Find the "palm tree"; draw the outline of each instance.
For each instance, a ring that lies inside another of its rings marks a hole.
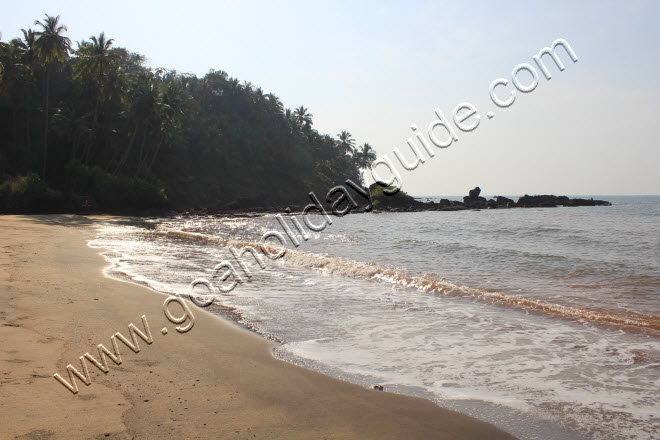
[[[296,108],[293,114],[300,127],[307,130],[313,125],[312,119],[313,115],[307,111],[309,110],[303,106],[298,107],[300,108]]]
[[[186,78],[182,76],[177,76],[176,72],[168,72],[161,77],[161,88],[158,95],[157,105],[155,109],[156,115],[160,123],[158,141],[150,159],[145,162],[145,175],[149,176],[163,145],[172,145],[182,126],[184,116],[192,101],[192,97],[188,91]]]
[[[37,57],[35,45],[36,35],[32,29],[20,29],[23,35],[22,39],[18,38],[11,41],[10,44],[19,54],[22,70],[24,82],[25,121],[26,133],[26,142],[25,144],[29,163],[31,161],[32,153],[31,130],[31,120],[32,110],[31,105],[34,74]]]
[[[69,105],[58,109],[52,117],[50,123],[55,133],[65,139],[71,144],[70,159],[76,159],[83,136],[89,131],[89,114],[80,114],[73,106]]]
[[[353,153],[355,141],[350,133],[344,130],[340,133],[336,134],[339,139],[339,143],[338,145],[341,152],[345,154],[349,154]]]
[[[105,71],[108,65],[114,61],[117,61],[119,54],[110,50],[114,40],[106,38],[103,32],[98,36],[90,36],[90,42],[83,42],[78,44],[78,48],[75,52],[78,57],[75,59],[78,70],[76,74],[79,77],[85,75],[94,76],[97,82],[99,87],[103,87],[104,81]]]
[[[271,112],[276,115],[280,115],[284,112],[284,108],[282,103],[277,96],[271,93],[270,93],[266,95],[270,109]]]
[[[255,92],[256,101],[257,103],[261,102],[265,99],[265,95],[262,88],[261,87],[257,87],[254,92]]]
[[[10,103],[11,113],[11,128],[12,126],[11,137],[12,153],[8,161],[16,163],[18,154],[17,112],[20,107],[22,94],[20,85],[23,80],[20,52],[13,45],[0,42],[0,85],[2,85],[3,98],[8,98],[7,103]]]
[[[137,165],[134,171],[136,176],[140,171],[144,160],[145,145],[147,140],[147,136],[157,123],[157,109],[160,104],[156,78],[152,71],[148,70],[141,73],[130,78],[127,83],[126,100],[127,104],[126,109],[123,114],[129,121],[133,123],[133,128],[130,132],[130,139],[115,167],[114,174],[117,175],[121,173],[128,159],[133,151],[137,138],[140,137],[140,146],[137,161]]]
[[[36,36],[35,32],[31,29],[26,30],[24,29],[20,29],[23,35],[23,39],[17,38],[11,41],[10,43],[15,49],[19,51],[23,60],[24,66],[30,68],[33,66],[36,59],[36,53],[35,44]]]
[[[241,90],[240,80],[236,78],[230,78],[228,81],[229,90],[235,95],[237,91]]]
[[[66,61],[69,57],[69,52],[71,45],[70,39],[62,35],[67,29],[67,27],[59,24],[59,20],[60,16],[53,17],[46,14],[46,18],[43,23],[36,19],[35,24],[43,29],[35,34],[38,36],[34,44],[36,52],[45,68],[44,95],[45,104],[44,107],[44,145],[42,178],[45,178],[47,163],[48,141],[49,109],[49,98],[50,74],[52,69],[57,63]]]
[[[106,85],[107,70],[112,66],[117,66],[120,60],[120,53],[111,51],[111,49],[114,39],[107,39],[102,31],[99,37],[93,36],[90,37],[91,42],[85,42],[79,43],[78,48],[75,52],[77,56],[75,60],[77,69],[76,78],[87,77],[92,82],[96,82],[96,97],[92,121],[92,125],[83,157],[89,157],[95,135],[99,112],[100,104],[108,98],[108,91]]]
[[[249,95],[251,94],[253,90],[253,86],[251,82],[247,81],[243,81],[242,87],[245,92]]]
[[[353,157],[359,169],[367,170],[373,163],[376,160],[377,156],[370,144],[366,143],[361,147],[354,152]]]
[[[147,60],[145,56],[137,53],[130,52],[123,48],[115,48],[111,50],[116,53],[119,60],[119,68],[124,76],[126,76],[139,73],[143,67],[143,65]]]

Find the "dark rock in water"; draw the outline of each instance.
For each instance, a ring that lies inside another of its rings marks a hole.
[[[516,204],[513,200],[506,197],[501,196],[497,196],[496,199],[497,207],[500,208],[510,208],[512,207]]]
[[[469,204],[477,202],[479,198],[481,191],[480,187],[475,187],[475,188],[469,191],[469,195],[464,197],[464,202],[465,204]],[[485,199],[481,198],[482,199],[483,199],[485,203]]]
[[[563,206],[611,206],[609,202],[600,200],[588,199],[571,199],[566,196],[544,195],[524,195],[515,202],[510,198],[499,196],[489,200],[480,196],[482,188],[476,187],[469,191],[469,195],[463,197],[463,202],[446,199],[441,199],[438,203],[419,201],[401,191],[391,196],[379,191],[378,185],[374,184],[370,187],[373,199],[374,210],[379,211],[402,212],[433,211],[446,211],[492,209],[502,209],[518,207],[523,208],[539,208]]]
[[[519,207],[529,208],[534,207],[556,207],[557,205],[556,201],[557,197],[552,195],[538,195],[534,196],[524,195],[518,199],[516,206]]]
[[[557,205],[567,206],[570,201],[570,199],[566,196],[558,196],[556,200]]]
[[[583,199],[577,198],[575,199],[568,199],[566,204],[563,206],[611,206],[611,202],[600,200],[594,200],[593,198],[587,199]]]
[[[571,207],[574,206],[611,206],[610,202],[600,200],[588,199],[571,199],[566,196],[542,195],[531,196],[526,195],[519,198],[519,199],[515,206],[527,208],[534,207],[555,207],[559,205]]]
[[[464,197],[464,204],[468,207],[473,209],[488,208],[488,203],[484,197],[480,197],[481,190],[479,187],[475,187],[475,188],[469,191],[469,195]]]

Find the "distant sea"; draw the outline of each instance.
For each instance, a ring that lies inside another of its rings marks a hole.
[[[385,390],[419,396],[499,426],[522,439],[654,439],[660,432],[660,196],[597,196],[613,203],[612,207],[588,207],[437,212],[353,214],[333,220],[333,224],[276,262],[269,260],[263,271],[247,255],[244,259],[252,266],[253,277],[207,309],[223,315],[231,308],[236,321],[282,344],[274,351],[277,357],[365,386],[383,385]],[[109,222],[99,227],[98,238],[90,243],[116,264],[112,272],[168,293],[185,293],[194,278],[210,277],[215,264],[232,257],[225,245],[228,241],[256,243],[267,230],[282,230],[273,215],[249,217],[195,217],[139,219]]]

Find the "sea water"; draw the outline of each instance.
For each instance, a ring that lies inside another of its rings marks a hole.
[[[290,244],[285,256],[261,269],[247,252],[243,258],[253,273],[229,293],[221,295],[208,310],[221,315],[230,309],[236,321],[279,343],[275,356],[364,386],[383,385],[385,390],[418,396],[494,424],[522,439],[654,439],[660,435],[660,197],[606,197],[614,206],[438,212],[352,214],[338,218],[322,232],[309,232],[310,238],[297,248]],[[283,232],[274,215],[219,217],[215,216],[111,220],[98,227],[98,238],[90,243],[115,264],[112,271],[167,293],[187,293],[191,282],[200,277],[219,282],[212,269],[223,260],[234,261],[227,245],[256,244],[269,229]]]

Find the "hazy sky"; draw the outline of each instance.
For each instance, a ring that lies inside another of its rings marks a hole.
[[[279,96],[287,107],[306,105],[314,115],[314,127],[326,134],[349,130],[360,144],[368,141],[382,156],[397,147],[412,157],[406,143],[412,122],[424,129],[434,118],[433,109],[438,108],[449,118],[458,102],[472,102],[482,118],[474,132],[458,133],[459,140],[414,170],[403,174],[403,189],[414,195],[458,195],[479,184],[486,194],[660,194],[660,144],[655,129],[660,108],[659,1],[602,2],[503,2],[326,2],[304,2],[144,1],[93,3],[50,1],[5,2],[0,20],[3,41],[8,41],[45,14],[60,15],[70,38],[76,42],[103,31],[119,45],[148,56],[151,67],[166,67],[203,76],[209,69],[223,70]],[[567,40],[580,59],[575,65],[562,53],[566,69],[562,72],[551,66],[552,80],[541,78],[537,89],[527,94],[518,93],[514,105],[502,110],[489,99],[488,85],[499,77],[510,79],[513,67],[521,63],[534,64],[532,56],[559,37]],[[495,115],[491,120],[484,115],[491,109]]]

